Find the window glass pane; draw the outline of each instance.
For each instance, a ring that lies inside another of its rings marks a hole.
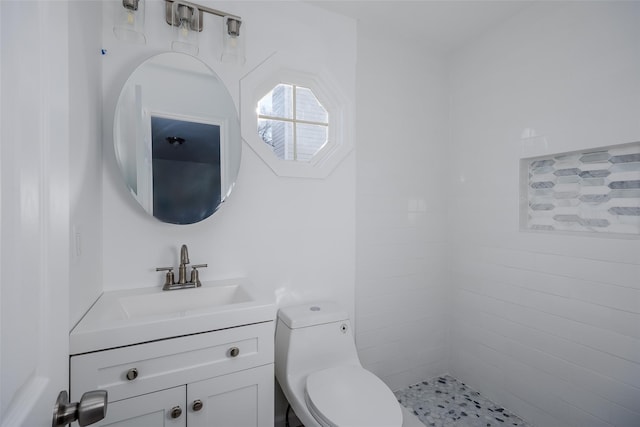
[[[258,118],[258,132],[263,141],[271,147],[274,153],[280,160],[309,161],[327,144],[328,134],[328,114],[326,110],[320,103],[314,93],[308,88],[284,84],[279,84],[258,102],[257,108]],[[319,124],[299,123],[299,121],[315,122]],[[295,105],[295,116],[292,112]],[[295,93],[295,103],[293,98]]]
[[[303,124],[298,123],[296,128],[297,134],[297,160],[302,161],[309,161],[326,143],[328,130],[327,126]]]
[[[316,97],[310,89],[298,86],[296,89],[296,119],[299,120],[311,121],[323,123],[327,123],[328,119],[328,114],[324,107],[320,103]]]
[[[257,111],[258,115],[264,115],[274,117],[293,119],[293,89],[291,85],[279,84],[263,97],[258,103]]]
[[[294,146],[293,123],[275,120],[259,119],[258,122],[258,133],[266,144],[270,145],[272,149],[278,158],[286,160],[292,160],[294,157]]]

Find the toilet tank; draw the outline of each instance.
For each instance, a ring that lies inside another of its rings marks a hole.
[[[312,372],[335,366],[348,364],[360,366],[348,314],[335,302],[314,302],[280,309],[278,313],[278,321],[276,327],[275,358],[276,377],[282,382],[286,376],[294,376],[307,375]]]

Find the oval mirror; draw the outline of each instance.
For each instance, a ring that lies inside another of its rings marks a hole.
[[[232,191],[239,170],[242,144],[238,117],[234,102],[223,83],[205,63],[187,54],[171,52],[159,54],[145,61],[135,69],[122,88],[116,107],[114,119],[114,145],[117,162],[131,194],[147,212],[163,222],[178,224],[197,223],[213,214]]]

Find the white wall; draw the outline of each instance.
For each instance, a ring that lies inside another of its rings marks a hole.
[[[164,1],[147,1],[146,22],[147,46],[124,44],[112,36],[112,2],[105,3],[103,43],[108,52],[103,59],[104,135],[103,261],[104,290],[162,285],[163,275],[154,271],[156,267],[177,265],[180,244],[188,244],[192,263],[208,263],[209,267],[201,271],[201,281],[246,275],[259,286],[276,292],[282,304],[302,299],[333,298],[342,301],[351,311],[353,304],[355,242],[354,219],[355,164],[353,153],[325,180],[279,178],[245,143],[240,173],[234,192],[214,215],[198,224],[179,226],[161,223],[145,213],[128,193],[117,167],[111,143],[113,113],[119,92],[129,73],[148,56],[170,50],[172,28],[164,22]],[[204,30],[200,35],[200,59],[207,63],[223,80],[237,104],[240,79],[276,51],[313,54],[324,61],[348,99],[355,99],[355,23],[351,20],[296,2],[206,2],[202,4],[243,16],[242,30],[247,44],[247,65],[222,64],[218,59],[223,19],[205,13]]]
[[[70,211],[70,329],[76,324],[102,291],[102,152],[101,148],[102,116],[101,72],[102,59],[101,50],[102,33],[101,28],[102,6],[100,2],[82,2],[76,1],[69,8],[70,21],[69,52],[70,91],[69,96],[71,144],[69,158],[71,167],[69,171]]]
[[[451,184],[448,227],[452,240],[452,305],[451,373],[538,426],[636,426],[640,424],[640,258],[640,240],[553,234],[537,234],[518,231],[518,164],[521,156],[578,150],[640,140],[640,2],[548,2],[532,8],[456,54],[451,61],[451,139],[448,160]],[[540,141],[528,147],[519,141],[523,129],[532,128],[547,139],[547,147]]]
[[[374,28],[358,26],[357,121],[358,144],[357,155],[357,223],[356,291],[357,347],[363,365],[378,375],[393,389],[398,389],[447,371],[446,228],[445,187],[442,180],[445,173],[448,116],[447,105],[446,72],[443,59],[426,52],[417,53],[416,47]]]
[[[144,212],[128,192],[116,164],[112,143],[113,114],[119,93],[127,77],[139,63],[152,55],[170,50],[172,28],[164,22],[164,1],[147,0],[146,26],[147,46],[130,45],[116,40],[112,31],[112,2],[105,2],[102,35],[104,48],[108,50],[102,62],[103,126],[103,271],[104,290],[162,285],[164,276],[154,271],[156,267],[177,266],[179,247],[188,244],[191,263],[208,263],[209,268],[199,270],[202,281],[246,275],[258,286],[274,292],[281,306],[305,300],[329,298],[341,302],[353,315],[355,270],[355,154],[349,154],[326,179],[279,178],[244,142],[240,171],[234,192],[213,216],[197,224],[181,226],[161,223]],[[223,19],[204,14],[204,30],[200,35],[200,59],[209,65],[225,83],[237,106],[239,102],[239,80],[275,52],[315,57],[325,68],[346,99],[355,104],[356,25],[354,21],[299,2],[214,2],[202,1],[198,2],[243,17],[242,33],[246,40],[247,63],[243,66],[221,63],[218,59]],[[276,418],[281,424],[286,406],[279,392],[276,396]]]

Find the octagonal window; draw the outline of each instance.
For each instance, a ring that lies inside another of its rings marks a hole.
[[[311,89],[293,84],[278,84],[257,102],[257,125],[258,133],[263,141],[270,146],[277,157],[284,160],[303,161],[309,161],[327,144],[328,138],[329,115],[326,109],[319,101]]]

